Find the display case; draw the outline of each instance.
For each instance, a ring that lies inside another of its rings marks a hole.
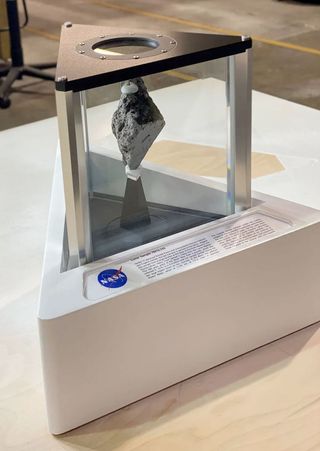
[[[251,39],[247,37],[166,31],[160,32],[116,29],[66,23],[62,28],[56,78],[56,92],[59,138],[38,317],[50,432],[58,434],[92,420],[320,319],[318,288],[312,275],[320,265],[313,241],[319,231],[319,211],[251,191]],[[303,295],[308,285],[308,299]]]
[[[65,191],[69,256],[66,269],[112,255],[217,219],[250,206],[251,160],[251,105],[250,54],[251,42],[249,38],[173,32],[166,34],[112,30],[105,34],[83,25],[63,28],[57,72],[57,102]],[[212,150],[211,166],[219,166],[220,185],[206,186],[198,176],[186,180],[183,170],[173,171],[180,163],[189,158],[189,165],[200,167],[211,146]],[[105,105],[97,119],[95,112],[88,114],[87,103],[96,98]],[[131,160],[131,169],[140,174],[135,180],[125,159],[126,153]],[[153,164],[154,159],[165,164]]]

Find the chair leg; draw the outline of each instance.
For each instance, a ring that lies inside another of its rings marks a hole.
[[[0,64],[0,77],[4,77],[8,74],[11,67],[10,65],[3,65],[1,66]]]
[[[0,108],[6,108],[10,106],[10,102],[9,97],[13,83],[20,77],[21,73],[21,68],[19,67],[11,67],[7,75],[0,86]]]
[[[50,62],[52,63],[46,63],[34,64],[31,66],[32,68],[41,69],[49,69],[54,68],[56,67],[56,63]]]
[[[25,75],[41,79],[46,80],[54,81],[55,77],[54,75],[44,72],[41,70],[37,68],[29,66],[25,66],[22,71],[22,75]]]
[[[55,67],[55,64],[40,64],[36,66],[24,66],[20,67],[12,66],[10,68],[6,67],[0,67],[0,77],[4,77],[1,85],[0,86],[0,108],[4,109],[9,107],[11,103],[9,97],[13,84],[17,79],[21,79],[24,75],[44,80],[54,81],[55,77],[54,75],[43,71],[42,69]]]

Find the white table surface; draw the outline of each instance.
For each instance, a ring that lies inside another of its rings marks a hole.
[[[0,272],[0,450],[30,450],[103,449],[155,451],[171,449],[180,450],[295,450],[320,449],[320,336],[319,325],[315,325],[293,335],[180,384],[119,412],[55,439],[47,433],[37,332],[36,315],[53,171],[57,141],[57,128],[55,118],[0,132],[0,194],[1,210],[0,245],[1,254]],[[259,93],[253,92],[253,150],[277,154],[285,166],[290,165],[290,175],[282,173],[254,180],[253,189],[309,205],[320,209],[320,112],[312,109]],[[171,406],[172,399],[178,399],[179,409],[183,403],[183,413],[176,414]],[[298,412],[293,421],[291,415],[295,407]]]

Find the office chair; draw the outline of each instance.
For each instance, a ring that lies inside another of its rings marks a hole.
[[[0,86],[0,108],[3,109],[10,107],[11,102],[9,97],[12,91],[12,86],[17,79],[22,79],[23,76],[28,76],[50,81],[54,81],[54,75],[48,73],[44,71],[45,69],[54,68],[57,63],[48,63],[32,65],[24,65],[23,51],[21,41],[21,36],[20,29],[26,26],[28,22],[28,13],[26,5],[26,0],[22,0],[25,14],[25,23],[20,27],[17,0],[6,0],[7,13],[8,17],[8,23],[9,27],[5,29],[0,29],[0,32],[9,31],[10,40],[11,62],[0,67],[0,77],[3,78],[2,83]]]

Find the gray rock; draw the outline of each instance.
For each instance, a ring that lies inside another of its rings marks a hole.
[[[124,163],[132,170],[137,169],[154,141],[164,126],[165,122],[163,117],[149,95],[146,86],[141,78],[128,80],[138,86],[138,91],[133,93],[122,93],[120,99],[118,107],[113,116],[112,121],[112,130],[118,142],[119,148],[122,154]]]

